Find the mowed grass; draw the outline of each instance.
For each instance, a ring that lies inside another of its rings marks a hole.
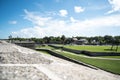
[[[68,57],[72,59],[76,59],[75,60],[83,62],[87,64],[92,65],[99,68],[113,73],[118,74],[120,75],[120,60],[109,60],[103,59],[89,58],[76,55],[68,52],[60,51],[55,51],[57,50],[53,48],[48,46],[44,46],[46,47],[39,47],[42,48],[46,49],[44,48],[49,49],[50,49],[55,52],[56,52],[64,56]],[[117,56],[115,57],[119,58],[119,56]],[[108,57],[110,56],[106,56],[106,58]],[[111,55],[111,59],[112,58],[115,56],[112,57]]]
[[[38,51],[41,52],[43,54],[51,55],[47,52],[45,51],[44,51]]]
[[[74,59],[78,61],[85,62],[83,63],[89,64],[102,69],[116,74],[120,74],[120,60],[108,60],[100,59],[88,58],[84,57],[71,54],[62,52],[59,54],[63,54],[61,55]]]
[[[107,58],[111,58],[120,59],[120,56],[100,56],[98,57]]]
[[[47,45],[43,46],[39,45],[41,46],[37,46],[36,49],[40,49],[38,48],[45,49],[54,49],[54,48]]]
[[[77,50],[84,50],[93,52],[116,52],[115,50],[116,48],[116,46],[114,46],[113,50],[109,50],[111,49],[111,46],[101,46],[87,45],[65,45],[64,47]],[[117,52],[119,52],[120,52],[120,47],[119,45]]]

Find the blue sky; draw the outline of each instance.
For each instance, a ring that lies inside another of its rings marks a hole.
[[[46,36],[59,36],[64,35],[68,37],[75,36],[95,36],[114,35],[112,36],[120,35],[120,0],[0,0],[0,38],[8,38],[9,35],[12,35],[14,37],[28,37],[28,38],[32,37],[36,37],[38,38]]]

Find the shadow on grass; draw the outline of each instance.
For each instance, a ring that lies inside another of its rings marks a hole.
[[[104,49],[104,51],[116,51],[116,49]]]

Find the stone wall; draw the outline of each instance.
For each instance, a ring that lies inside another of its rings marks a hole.
[[[35,47],[35,43],[15,43],[15,44],[20,46],[29,48],[34,49]]]

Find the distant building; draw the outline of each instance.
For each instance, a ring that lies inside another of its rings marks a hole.
[[[72,39],[72,42],[73,40],[72,44],[76,44],[76,42],[78,39],[74,37]]]
[[[86,39],[81,39],[79,40],[78,41],[77,39],[76,44],[81,45],[83,45],[88,44],[88,40]]]
[[[73,40],[73,41],[77,41],[78,39],[74,37]]]
[[[95,45],[99,45],[100,43],[98,41],[94,40],[90,42],[92,43],[90,44]]]

